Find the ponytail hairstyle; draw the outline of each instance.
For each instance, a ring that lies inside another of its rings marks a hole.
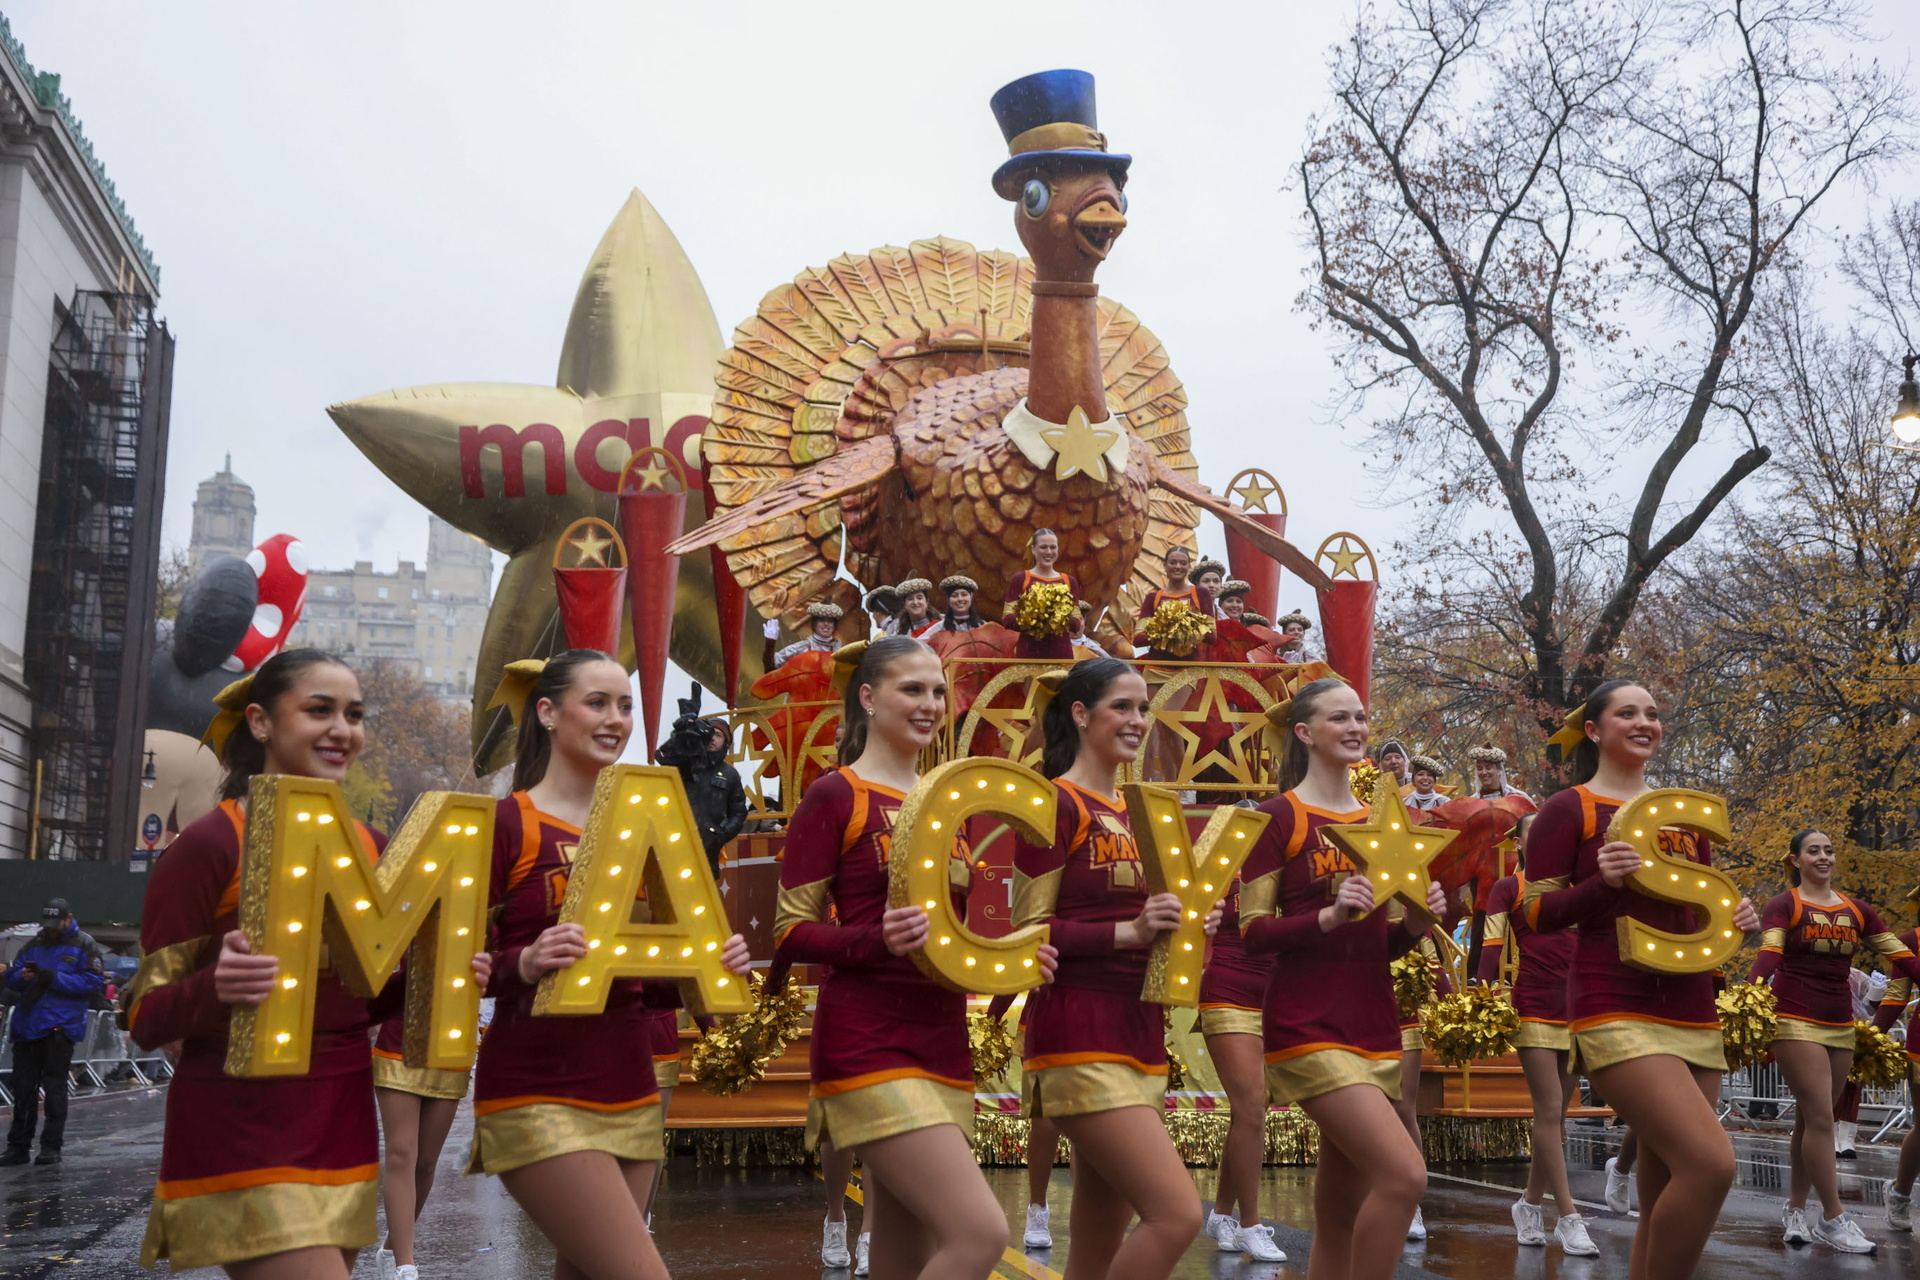
[[[840,767],[850,765],[860,758],[867,746],[871,716],[859,699],[862,687],[877,685],[897,662],[912,653],[933,653],[932,648],[919,638],[903,635],[883,637],[866,643],[845,686],[842,720],[836,739],[837,760]]]
[[[281,698],[293,688],[296,678],[307,669],[328,663],[352,671],[347,663],[332,653],[312,648],[300,648],[281,651],[261,665],[249,680],[246,706],[257,705],[271,713]],[[241,723],[228,733],[220,751],[220,760],[226,770],[220,793],[222,800],[242,799],[247,796],[252,778],[265,771],[267,747],[246,729],[243,709]]]
[[[1584,732],[1585,725],[1600,720],[1617,690],[1633,686],[1636,682],[1625,679],[1613,679],[1604,682],[1594,689],[1580,709],[1578,722],[1581,736],[1572,754],[1573,767],[1572,782],[1576,785],[1585,784],[1596,775],[1601,760],[1598,743],[1587,737]]]
[[[551,759],[551,733],[541,723],[536,709],[542,698],[558,705],[577,680],[579,670],[594,662],[615,661],[609,654],[593,649],[570,649],[547,660],[539,674],[534,679],[520,710],[511,788],[515,792],[529,790],[544,779]]]
[[[1797,859],[1807,838],[1822,829],[1808,827],[1795,832],[1790,838],[1788,855],[1786,861],[1790,882],[1795,889],[1802,884],[1802,876],[1797,864]]]
[[[1073,666],[1058,686],[1042,715],[1044,742],[1040,773],[1048,779],[1057,778],[1069,771],[1076,761],[1080,745],[1079,729],[1071,712],[1076,703],[1093,707],[1117,680],[1135,670],[1132,664],[1115,657],[1084,659]]]
[[[1518,869],[1523,873],[1526,865],[1526,847],[1527,835],[1538,812],[1529,812],[1520,814],[1513,829]]]
[[[1309,748],[1299,737],[1294,728],[1311,720],[1321,699],[1336,689],[1352,687],[1346,681],[1333,676],[1310,681],[1294,693],[1290,703],[1284,733],[1284,740],[1277,780],[1278,792],[1285,793],[1300,785],[1308,775],[1311,755]]]

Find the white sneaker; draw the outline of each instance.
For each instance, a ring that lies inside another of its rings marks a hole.
[[[844,1218],[837,1222],[830,1219],[824,1221],[820,1256],[822,1265],[829,1268],[845,1268],[851,1264],[852,1259],[847,1246],[847,1223]]]
[[[1427,1239],[1428,1234],[1420,1207],[1416,1206],[1416,1210],[1407,1232],[1407,1240],[1412,1241],[1423,1241]]]
[[[394,1274],[396,1280],[419,1280],[419,1273],[416,1264],[401,1264],[396,1266]]]
[[[1836,1159],[1857,1159],[1855,1144],[1857,1133],[1857,1122],[1836,1121],[1834,1126]]]
[[[854,1266],[852,1274],[856,1277],[866,1277],[869,1273],[869,1249],[870,1233],[864,1231],[858,1235],[856,1242]]]
[[[1878,1245],[1864,1235],[1848,1213],[1844,1212],[1834,1219],[1818,1219],[1813,1229],[1814,1238],[1841,1252],[1859,1254],[1873,1253]]]
[[[1600,1251],[1591,1239],[1582,1216],[1577,1213],[1558,1217],[1553,1235],[1566,1256],[1581,1257],[1597,1257]]]
[[[1284,1263],[1288,1257],[1273,1241],[1273,1227],[1265,1223],[1256,1223],[1255,1225],[1238,1228],[1235,1237],[1236,1250],[1245,1253],[1252,1261],[1270,1263]]]
[[[1023,1243],[1026,1247],[1040,1249],[1051,1248],[1053,1243],[1049,1222],[1050,1209],[1046,1204],[1031,1204],[1027,1206]]]
[[[1608,1208],[1613,1212],[1624,1216],[1631,1211],[1631,1174],[1619,1172],[1617,1158],[1609,1158],[1605,1165],[1605,1200]]]
[[[1806,1244],[1811,1242],[1812,1237],[1808,1227],[1805,1209],[1788,1206],[1783,1210],[1783,1242],[1789,1244]]]
[[[1233,1253],[1241,1251],[1236,1239],[1239,1228],[1238,1219],[1231,1215],[1223,1215],[1209,1211],[1206,1231],[1215,1241],[1218,1251],[1226,1253]]]
[[[1888,1224],[1891,1229],[1912,1232],[1912,1194],[1902,1195],[1889,1186],[1886,1193]]]
[[[1544,1246],[1549,1242],[1543,1227],[1542,1207],[1528,1202],[1523,1197],[1512,1204],[1511,1215],[1516,1231],[1517,1243],[1528,1246]]]
[[[378,1249],[376,1255],[376,1263],[378,1280],[395,1280],[396,1268],[394,1252],[388,1249]]]

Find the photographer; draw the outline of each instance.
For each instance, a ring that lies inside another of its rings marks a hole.
[[[44,1088],[46,1120],[36,1164],[59,1164],[68,1110],[69,1069],[75,1044],[85,1037],[89,1004],[104,990],[105,978],[98,943],[79,929],[67,901],[55,897],[42,909],[43,925],[33,942],[19,953],[6,973],[5,986],[14,998],[11,1027],[14,1113],[1,1165],[27,1164],[38,1118],[38,1096]]]
[[[724,720],[699,718],[701,689],[695,684],[691,698],[677,700],[682,715],[674,722],[669,740],[657,753],[658,761],[681,771],[710,865],[717,873],[721,849],[741,830],[749,809],[738,772],[728,763],[729,733]]]

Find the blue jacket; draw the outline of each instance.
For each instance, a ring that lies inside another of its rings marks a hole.
[[[104,991],[105,977],[96,967],[97,944],[79,929],[76,921],[53,945],[44,944],[37,934],[33,944],[21,951],[8,969],[5,982],[14,999],[11,1029],[14,1040],[39,1040],[57,1029],[77,1043],[85,1036],[86,1016],[93,997]],[[47,984],[28,976],[28,965],[53,976]]]

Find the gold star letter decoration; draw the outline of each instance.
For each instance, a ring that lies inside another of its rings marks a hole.
[[[1042,440],[1056,452],[1054,477],[1062,481],[1082,471],[1103,483],[1108,479],[1108,469],[1104,454],[1120,440],[1120,431],[1104,424],[1098,426],[1090,425],[1083,409],[1076,405],[1071,411],[1066,426],[1047,426],[1040,431]]]
[[[1426,901],[1430,880],[1429,867],[1433,859],[1460,834],[1455,831],[1415,825],[1395,787],[1377,785],[1369,819],[1365,823],[1331,825],[1322,828],[1327,838],[1349,855],[1373,884],[1376,908],[1397,897],[1409,912],[1409,928],[1422,933],[1435,922]]]
[[[1359,564],[1362,559],[1371,560],[1371,554],[1367,547],[1351,534],[1339,534],[1329,538],[1318,555],[1330,561],[1333,566],[1330,576],[1336,578],[1343,576],[1360,580]],[[1339,545],[1334,545],[1336,537]]]
[[[1268,473],[1257,468],[1249,468],[1238,474],[1228,486],[1228,493],[1238,500],[1244,511],[1270,514],[1267,502],[1278,495],[1282,508],[1280,514],[1285,515],[1285,499],[1275,479]]]

